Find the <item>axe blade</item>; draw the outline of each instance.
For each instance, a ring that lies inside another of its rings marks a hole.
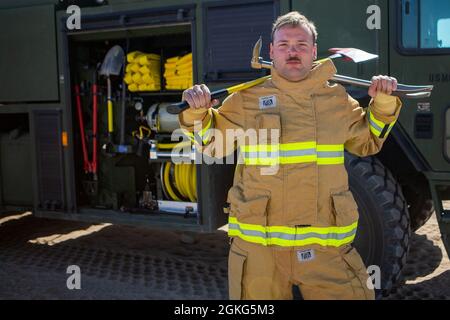
[[[359,63],[368,61],[379,58],[378,57],[378,55],[372,54],[367,52],[360,49],[352,48],[330,48],[329,51],[336,54],[339,54],[351,60],[356,63]]]

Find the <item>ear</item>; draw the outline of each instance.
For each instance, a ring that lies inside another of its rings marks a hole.
[[[317,43],[315,43],[313,49],[313,56],[314,60],[317,60]]]
[[[270,51],[270,59],[273,60],[273,45],[274,44],[270,43],[270,49],[269,47]]]

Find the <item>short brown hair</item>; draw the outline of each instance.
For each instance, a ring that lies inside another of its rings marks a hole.
[[[318,33],[316,29],[315,24],[303,15],[297,11],[293,11],[278,17],[274,23],[272,29],[271,39],[273,43],[274,37],[274,33],[279,29],[284,26],[288,25],[294,27],[299,26],[303,26],[309,29],[313,36],[313,43],[315,43],[318,37]]]

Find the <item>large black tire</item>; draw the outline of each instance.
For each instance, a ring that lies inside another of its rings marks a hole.
[[[434,212],[434,205],[430,195],[425,192],[417,192],[408,187],[404,187],[403,190],[406,199],[409,206],[408,210],[410,214],[411,224],[411,231],[414,232],[423,226],[430,218]]]
[[[408,251],[411,232],[409,215],[407,205],[400,186],[389,171],[380,161],[373,157],[362,158],[346,153],[345,163],[349,176],[349,182],[350,188],[358,205],[360,217],[356,238],[354,243],[366,266],[375,265],[379,266],[381,271],[381,288],[376,290],[376,295],[378,299],[389,294],[396,284],[400,282],[402,269],[405,264]]]

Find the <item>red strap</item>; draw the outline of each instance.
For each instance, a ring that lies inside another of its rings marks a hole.
[[[80,96],[80,90],[79,85],[75,85],[74,90],[75,90],[76,100],[76,104],[78,117],[80,130],[82,147],[83,155],[83,167],[85,172],[89,172],[90,170],[90,166],[88,158],[87,150],[86,145],[85,131],[84,126],[82,112]]]

